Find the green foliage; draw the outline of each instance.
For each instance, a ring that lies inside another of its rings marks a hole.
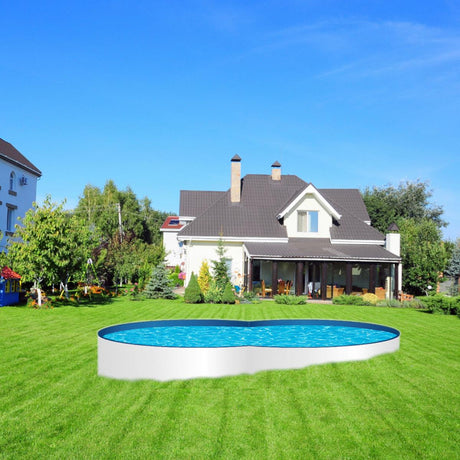
[[[383,300],[379,300],[376,305],[376,306],[381,307],[402,308],[404,305],[404,303],[396,299],[385,299]]]
[[[61,282],[65,285],[71,277],[78,280],[82,278],[86,270],[86,264],[92,249],[96,244],[93,235],[77,216],[70,214],[63,209],[63,204],[56,205],[48,195],[42,206],[35,204],[33,208],[29,210],[21,221],[21,225],[17,225],[14,237],[9,240],[8,256],[13,262],[13,269],[21,274],[24,281],[48,286]]]
[[[234,294],[232,286],[230,282],[228,282],[225,287],[222,296],[222,303],[227,304],[235,304],[235,294]]]
[[[401,253],[403,269],[403,290],[414,295],[421,295],[427,292],[429,286],[435,287],[439,280],[439,275],[443,270],[446,264],[447,254],[441,238],[441,232],[434,222],[426,219],[419,221],[412,219],[405,219],[400,222],[401,242]]]
[[[436,294],[421,298],[420,300],[428,311],[432,313],[440,313],[448,315],[456,315],[460,313],[460,296],[452,297],[448,297],[444,295],[440,294]]]
[[[102,191],[97,187],[90,185],[86,186],[74,213],[89,227],[93,229],[99,235],[100,243],[98,248],[93,252],[92,257],[96,267],[98,277],[102,278],[110,283],[114,280],[121,283],[138,281],[143,286],[150,275],[152,265],[156,265],[164,260],[164,249],[162,243],[160,228],[162,223],[168,214],[157,211],[151,208],[151,202],[147,197],[139,201],[135,194],[129,187],[123,191],[118,189],[113,181],[108,180]],[[99,263],[99,256],[103,256],[103,262]],[[122,220],[120,229],[119,216]]]
[[[274,299],[277,304],[294,305],[304,305],[307,303],[307,299],[305,296],[285,295],[276,295],[275,294]]]
[[[208,291],[205,293],[204,297],[204,301],[207,303],[216,303],[214,304],[222,303],[223,292],[217,285],[215,280],[214,279],[210,282]]]
[[[181,273],[180,268],[178,265],[173,269],[171,270],[169,275],[168,276],[174,286],[183,286],[184,284],[184,280],[179,278],[179,274]]]
[[[226,251],[222,240],[220,237],[216,250],[218,258],[217,260],[212,261],[214,279],[216,283],[217,288],[223,293],[224,290],[227,283],[230,281],[228,272],[228,268],[225,257],[225,253]]]
[[[351,295],[347,295],[343,294],[344,295],[337,296],[332,299],[333,304],[340,305],[354,305],[361,306],[366,305],[366,302],[364,301],[362,296]]]
[[[167,271],[163,263],[159,263],[152,271],[152,275],[144,291],[144,296],[149,299],[174,299],[177,297],[172,288],[171,283],[168,277]]]
[[[372,305],[376,305],[378,301],[378,296],[372,293],[367,293],[362,296],[362,297],[365,304]]]
[[[189,283],[185,289],[184,300],[187,303],[192,303],[194,304],[203,302],[203,295],[202,293],[196,277],[194,273],[192,272]]]
[[[209,289],[210,284],[212,279],[210,272],[209,265],[207,261],[208,260],[203,260],[199,271],[198,282],[200,286],[201,290],[203,294],[206,294]]]
[[[245,291],[243,294],[243,298],[248,301],[251,302],[252,302],[259,299],[258,298],[257,294],[253,291]]]
[[[452,250],[452,252],[449,259],[450,259],[446,269],[445,274],[451,277],[455,277],[460,275],[460,237],[456,242]]]
[[[443,212],[442,207],[430,204],[430,200],[432,193],[428,182],[422,182],[418,181],[414,182],[407,181],[401,183],[396,187],[389,185],[381,187],[366,188],[362,194],[373,226],[384,234],[393,222],[398,222],[402,219],[430,220],[439,228],[447,224],[440,218]]]

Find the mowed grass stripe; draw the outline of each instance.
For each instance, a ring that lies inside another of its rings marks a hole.
[[[25,308],[0,308],[0,458],[288,458],[460,458],[459,399],[457,385],[459,373],[460,325],[458,318],[430,315],[412,310],[326,305],[282,306],[270,301],[255,305],[188,305],[178,301],[156,301],[132,302],[126,299],[116,299],[113,303],[91,307],[63,307],[52,310],[33,310]],[[402,333],[400,351],[363,362],[330,364],[289,371],[272,371],[226,378],[168,382],[125,382],[97,377],[97,330],[112,324],[137,321],[172,318],[221,318],[251,320],[289,317],[339,319],[374,322],[398,328]]]

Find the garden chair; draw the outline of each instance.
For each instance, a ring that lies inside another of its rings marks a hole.
[[[278,294],[281,295],[281,294],[285,294],[285,281],[282,280],[278,282]]]
[[[292,286],[292,281],[288,280],[286,283],[284,290],[285,295],[290,295],[290,291]]]
[[[272,288],[267,288],[263,279],[261,282],[261,293],[262,297],[266,297],[266,294],[269,294],[271,298],[273,292]]]

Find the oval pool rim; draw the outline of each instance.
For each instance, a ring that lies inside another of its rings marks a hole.
[[[105,327],[98,331],[98,375],[107,377],[126,380],[149,379],[163,381],[204,377],[221,377],[247,373],[252,374],[263,370],[296,369],[316,364],[350,361],[365,360],[381,354],[394,352],[399,349],[400,331],[391,327],[373,323],[339,320],[315,319],[282,319],[249,321],[239,320],[207,319],[180,319],[176,320],[160,320],[125,323]],[[241,345],[214,347],[183,347],[179,346],[135,344],[120,342],[104,337],[104,334],[126,330],[149,327],[202,326],[257,327],[275,325],[325,325],[363,328],[386,331],[396,335],[392,338],[364,344],[352,344],[344,346],[288,347]]]

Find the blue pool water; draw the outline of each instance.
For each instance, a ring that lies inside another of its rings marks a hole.
[[[299,321],[287,322],[278,325],[276,321],[259,322],[255,325],[240,325],[244,322],[229,322],[231,325],[215,324],[206,325],[206,321],[197,324],[185,325],[183,321],[170,326],[171,321],[155,327],[155,322],[149,323],[147,327],[143,327],[132,325],[121,330],[116,327],[109,328],[103,334],[104,338],[112,341],[140,345],[171,347],[188,347],[192,348],[207,347],[230,347],[247,346],[270,347],[303,347],[307,348],[322,347],[334,347],[366,344],[386,341],[398,336],[397,331],[383,326],[344,322],[330,321],[321,321],[325,324],[317,324],[314,320],[304,323]]]

